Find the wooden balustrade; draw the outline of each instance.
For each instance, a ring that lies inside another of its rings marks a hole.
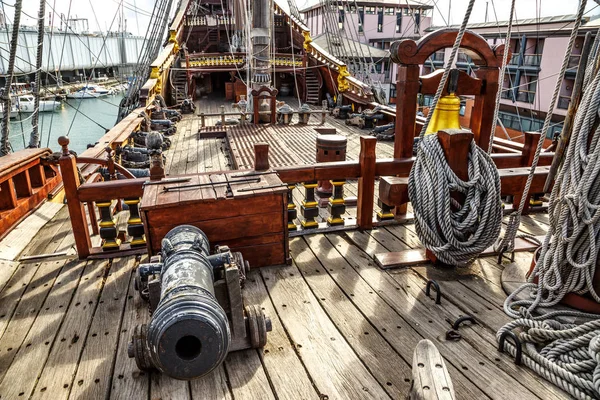
[[[42,158],[51,154],[50,149],[44,148],[40,149],[25,149],[0,158],[0,238],[9,231],[11,227],[31,212],[60,184],[60,176],[56,167],[43,162]]]

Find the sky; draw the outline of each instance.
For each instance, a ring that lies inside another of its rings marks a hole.
[[[58,27],[61,13],[65,15],[69,15],[69,5],[71,5],[70,17],[88,18],[90,31],[97,31],[118,30],[118,20],[115,15],[122,2],[127,22],[127,30],[135,34],[144,35],[149,24],[149,16],[157,0],[46,0],[46,26],[50,23],[48,16],[53,10],[57,13],[54,24]],[[572,14],[576,12],[578,2],[574,0],[517,0],[516,5],[516,15],[517,19],[535,18],[538,11],[541,17],[556,15]],[[437,26],[446,25],[448,18],[448,9],[450,4],[450,24],[461,24],[469,0],[421,0],[426,4],[434,5],[433,24]],[[485,22],[486,4],[488,9],[488,21],[495,21],[494,6],[496,11],[498,21],[508,20],[511,0],[476,0],[470,22]],[[23,0],[23,8],[22,25],[35,25],[39,6],[39,0]],[[13,20],[14,8],[10,5],[14,4],[14,0],[0,0],[3,4],[9,21]],[[587,15],[600,15],[600,9],[593,0],[588,0]],[[296,0],[299,9],[306,5],[316,3],[320,0]],[[173,9],[178,5],[178,0],[173,0]],[[398,0],[401,5],[404,0]]]

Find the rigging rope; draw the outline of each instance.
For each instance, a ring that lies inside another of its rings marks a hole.
[[[522,195],[518,210],[511,213],[504,237],[499,243],[498,248],[501,253],[514,250],[514,243],[520,223],[520,218],[526,203],[536,168],[538,164],[541,152],[551,121],[554,110],[568,65],[573,47],[582,19],[586,4],[586,0],[581,0],[576,18],[569,40],[561,68],[549,106],[542,130],[540,139],[537,145],[532,164]]]
[[[5,81],[6,81],[3,95],[3,110],[2,133],[0,148],[0,157],[9,154],[11,149],[9,143],[9,130],[11,106],[10,90],[12,84],[17,45],[21,14],[22,0],[16,0],[14,5],[15,9],[15,15],[13,21],[13,27],[10,50],[9,61]]]
[[[40,99],[41,67],[42,69],[43,55],[44,30],[45,14],[45,6],[46,0],[40,0],[38,15],[38,30],[37,47],[36,62],[35,85],[33,94],[35,99],[34,102],[34,111],[32,117],[32,131],[30,137],[29,148],[35,148],[39,147],[40,141],[40,136],[38,128],[39,115]]]

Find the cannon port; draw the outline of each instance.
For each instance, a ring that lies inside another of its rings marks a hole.
[[[195,336],[188,335],[184,336],[177,341],[175,348],[176,353],[181,359],[186,360],[192,360],[199,356],[202,350],[202,344],[200,340]]]

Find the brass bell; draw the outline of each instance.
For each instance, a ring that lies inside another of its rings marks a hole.
[[[441,130],[450,129],[461,129],[459,118],[460,116],[460,98],[455,94],[458,78],[458,70],[452,70],[450,73],[448,88],[449,95],[440,97],[426,131],[426,135],[436,133]]]

